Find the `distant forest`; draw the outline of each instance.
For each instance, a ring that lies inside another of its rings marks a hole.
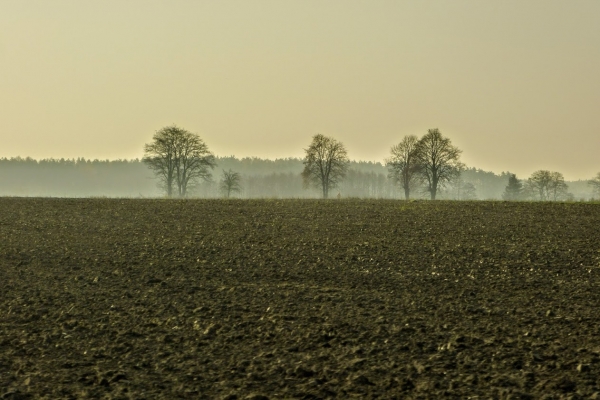
[[[114,160],[52,159],[0,158],[0,196],[86,197],[163,197],[153,173],[141,160]],[[213,171],[213,181],[203,183],[194,188],[192,197],[215,198],[223,196],[218,186],[223,172],[230,170],[240,173],[242,191],[232,196],[242,198],[320,198],[318,189],[304,189],[301,173],[304,168],[302,159],[292,158],[271,160],[256,158],[239,158],[233,157],[216,157],[217,167]],[[388,178],[388,169],[380,163],[357,161],[351,161],[346,177],[331,196],[370,198],[402,199],[405,193],[393,180]],[[498,174],[468,167],[461,173],[460,178],[441,189],[438,198],[459,200],[476,199],[501,199],[509,180],[510,172]],[[592,190],[585,180],[567,182],[569,191],[575,200],[593,198]],[[428,192],[416,190],[413,197],[427,198]]]

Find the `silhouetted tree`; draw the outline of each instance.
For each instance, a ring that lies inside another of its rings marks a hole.
[[[437,192],[439,186],[442,186],[456,177],[464,166],[460,161],[460,155],[462,151],[452,145],[449,139],[443,137],[440,131],[437,129],[429,129],[427,134],[422,137],[417,144],[416,153],[421,168],[420,170],[428,185],[427,189],[430,194],[431,200],[435,200]]]
[[[476,185],[472,182],[464,181],[462,174],[467,169],[459,166],[459,172],[453,179],[446,183],[445,188],[438,188],[437,198],[443,199],[462,200],[478,200]]]
[[[386,160],[386,165],[389,170],[389,177],[399,184],[404,190],[405,199],[408,200],[410,197],[410,190],[422,180],[421,169],[416,151],[419,140],[415,135],[410,135],[404,137],[400,143],[391,147],[391,157]]]
[[[458,200],[477,200],[477,193],[476,188],[474,184],[470,182],[466,182],[458,177],[453,183],[451,187],[451,198]]]
[[[588,184],[592,187],[594,194],[600,196],[600,171],[596,176],[596,177],[588,181]]]
[[[242,188],[240,181],[241,181],[241,175],[237,172],[231,171],[231,169],[227,171],[223,170],[223,175],[220,184],[220,189],[223,194],[228,198],[230,197],[232,193],[237,193],[241,192]]]
[[[569,196],[568,190],[568,186],[565,181],[563,174],[558,172],[551,172],[551,180],[549,188],[549,192],[551,199],[555,201],[562,200],[566,200]]]
[[[334,139],[317,133],[313,138],[312,142],[309,147],[305,150],[306,156],[303,162],[304,166],[302,176],[305,188],[313,186],[321,189],[323,198],[328,198],[329,190],[336,187],[345,176],[348,168],[349,160],[347,156],[347,151],[342,143]]]
[[[460,187],[459,185],[459,189],[458,200],[477,200],[477,193],[476,188],[474,184],[470,182],[466,182],[462,181]]]
[[[526,188],[530,196],[541,201],[545,201],[549,199],[549,187],[551,178],[550,171],[544,170],[540,170],[533,173],[526,183]]]
[[[546,170],[538,170],[531,175],[527,182],[526,189],[532,197],[542,201],[554,200],[555,201],[568,198],[569,197],[567,184],[565,183],[563,175],[558,172],[553,172]]]
[[[505,189],[503,196],[502,196],[504,200],[508,200],[513,201],[522,199],[523,195],[523,185],[521,181],[516,176],[516,174],[509,174],[509,180],[508,184]]]
[[[173,125],[160,129],[153,137],[153,142],[144,146],[145,155],[143,160],[161,181],[161,187],[165,190],[168,197],[172,197],[176,188],[178,197],[186,196],[189,189],[202,180],[211,180],[211,171],[216,165],[214,156],[209,152],[208,147],[198,135]]]

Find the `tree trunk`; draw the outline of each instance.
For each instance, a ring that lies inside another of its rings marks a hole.
[[[431,185],[430,190],[430,198],[431,200],[435,200],[436,199],[437,189],[437,184],[435,183]]]
[[[167,197],[171,198],[173,195],[173,180],[172,173],[169,172],[167,175],[166,179],[167,191]]]
[[[436,198],[438,181],[437,174],[434,172],[433,174],[432,181],[430,189],[430,198],[431,200],[435,200]]]

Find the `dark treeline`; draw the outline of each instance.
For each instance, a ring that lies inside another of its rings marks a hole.
[[[153,174],[141,160],[109,160],[55,159],[35,160],[31,158],[1,158],[0,163],[0,196],[98,197],[160,197],[164,195],[158,186]],[[203,183],[193,190],[191,196],[214,198],[223,196],[218,184],[223,171],[231,170],[240,173],[242,190],[232,196],[244,198],[320,198],[319,190],[304,188],[302,179],[303,161],[297,158],[270,160],[255,158],[238,158],[232,157],[217,157],[212,181]],[[352,161],[345,179],[335,191],[343,197],[382,198],[403,198],[403,190],[388,177],[388,169],[380,163]],[[501,199],[508,181],[509,173],[497,174],[467,167],[456,181],[443,188],[439,195],[439,199]],[[587,199],[593,197],[590,188],[586,181],[568,182],[570,191],[576,199]],[[415,198],[427,198],[428,193],[417,190],[414,194]]]

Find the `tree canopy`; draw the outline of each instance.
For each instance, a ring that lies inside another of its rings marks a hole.
[[[517,178],[515,174],[510,174],[508,184],[505,189],[503,196],[502,196],[504,200],[514,201],[517,200],[521,200],[523,195],[523,185],[521,181]]]
[[[160,185],[168,197],[185,197],[190,189],[201,181],[211,180],[211,170],[216,166],[215,159],[205,143],[198,135],[173,125],[162,128],[156,132],[152,142],[144,146],[144,161],[160,180]]]
[[[242,191],[241,180],[241,175],[237,172],[230,170],[225,171],[224,169],[220,184],[220,189],[226,198],[230,198],[232,193],[238,193]]]
[[[525,189],[529,196],[530,197],[542,201],[547,201],[551,200],[555,201],[560,200],[564,200],[569,197],[568,190],[568,186],[565,182],[564,177],[560,172],[553,172],[546,170],[539,170],[534,172],[528,180]]]
[[[418,157],[417,152],[419,140],[417,136],[413,135],[409,135],[404,137],[401,142],[391,148],[391,155],[386,161],[386,165],[389,170],[389,177],[399,184],[404,190],[405,198],[407,201],[410,197],[410,190],[422,181],[422,169]]]
[[[417,144],[415,152],[423,175],[428,185],[427,189],[430,194],[431,200],[435,200],[437,194],[438,188],[455,179],[460,173],[464,166],[460,161],[460,154],[463,152],[451,144],[450,139],[443,137],[438,128],[431,129],[421,138]]]
[[[313,186],[321,189],[323,198],[328,198],[330,189],[336,188],[345,176],[348,168],[349,161],[346,150],[343,144],[335,139],[320,134],[315,135],[309,147],[305,151],[306,155],[303,162],[304,166],[302,176],[305,187]]]

